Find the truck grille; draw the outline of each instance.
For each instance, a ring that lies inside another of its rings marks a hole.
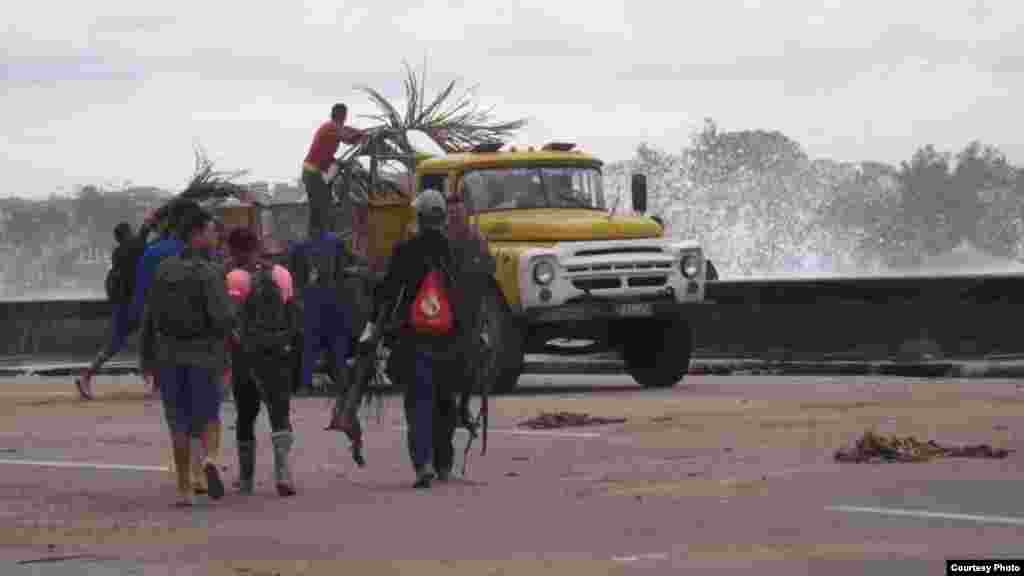
[[[621,287],[621,280],[617,277],[610,277],[607,278],[574,279],[572,283],[574,287],[580,290],[587,291],[606,289],[616,289]]]
[[[648,245],[644,246],[630,245],[606,245],[600,246],[579,247],[564,263],[566,275],[575,289],[588,292],[597,292],[606,291],[606,297],[615,292],[622,294],[631,289],[642,294],[666,286],[678,265],[676,257],[672,254],[668,253],[660,246]]]
[[[574,274],[598,272],[599,273],[620,271],[643,270],[672,270],[673,264],[669,262],[641,262],[639,263],[603,264],[579,265],[573,265],[567,266],[566,270],[570,273]]]
[[[599,248],[584,249],[575,252],[574,256],[580,257],[634,253],[655,253],[659,254],[664,251],[658,247],[647,247],[627,246],[625,247]]]
[[[628,285],[631,287],[656,287],[665,285],[667,282],[667,276],[642,276],[640,277],[632,277],[628,279]]]

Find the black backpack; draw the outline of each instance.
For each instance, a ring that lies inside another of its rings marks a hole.
[[[280,289],[273,279],[271,267],[259,264],[248,270],[250,274],[251,289],[248,297],[242,307],[240,318],[241,323],[240,338],[243,351],[257,353],[285,352],[292,343],[295,333],[294,316],[290,307],[285,301]]]
[[[125,288],[124,283],[125,271],[115,264],[108,272],[105,281],[105,288],[107,297],[109,301],[117,303],[121,302],[125,296]]]
[[[203,268],[206,264],[198,259],[177,257],[171,257],[180,259],[187,272],[182,277],[171,280],[164,278],[160,298],[157,304],[156,319],[158,329],[160,333],[182,340],[199,339],[209,334],[211,325],[207,309],[207,302],[203,278]]]

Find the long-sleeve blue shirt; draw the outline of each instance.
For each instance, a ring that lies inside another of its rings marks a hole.
[[[141,257],[137,268],[134,297],[132,305],[133,318],[141,319],[147,291],[151,284],[160,263],[166,258],[172,256],[180,256],[184,251],[186,247],[185,243],[176,237],[170,237],[153,242],[145,251]]]

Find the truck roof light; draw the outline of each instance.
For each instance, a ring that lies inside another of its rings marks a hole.
[[[544,145],[542,150],[549,151],[567,152],[576,147],[574,143],[555,142],[551,142]]]
[[[470,152],[477,153],[494,153],[499,151],[504,144],[503,142],[497,141],[491,142],[484,142],[477,145],[472,148]]]

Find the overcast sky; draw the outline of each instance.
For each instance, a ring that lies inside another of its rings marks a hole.
[[[1024,163],[1019,111],[1024,93],[1024,4],[1018,1],[802,0],[681,2],[532,0],[455,2],[371,1],[247,2],[209,1],[142,2],[34,0],[0,7],[3,24],[2,158],[3,194],[42,196],[78,184],[122,181],[179,189],[192,172],[194,144],[202,144],[223,169],[249,169],[257,180],[294,181],[312,134],[335,101],[345,101],[356,114],[375,111],[352,87],[364,82],[396,98],[401,96],[402,58],[418,66],[428,57],[428,90],[456,76],[480,87],[481,99],[507,118],[528,116],[532,122],[520,140],[538,144],[553,138],[571,138],[608,161],[628,158],[641,141],[677,150],[708,115],[724,129],[777,129],[800,142],[813,157],[898,162],[926,142],[954,151],[975,137],[1000,147],[1012,162]]]

